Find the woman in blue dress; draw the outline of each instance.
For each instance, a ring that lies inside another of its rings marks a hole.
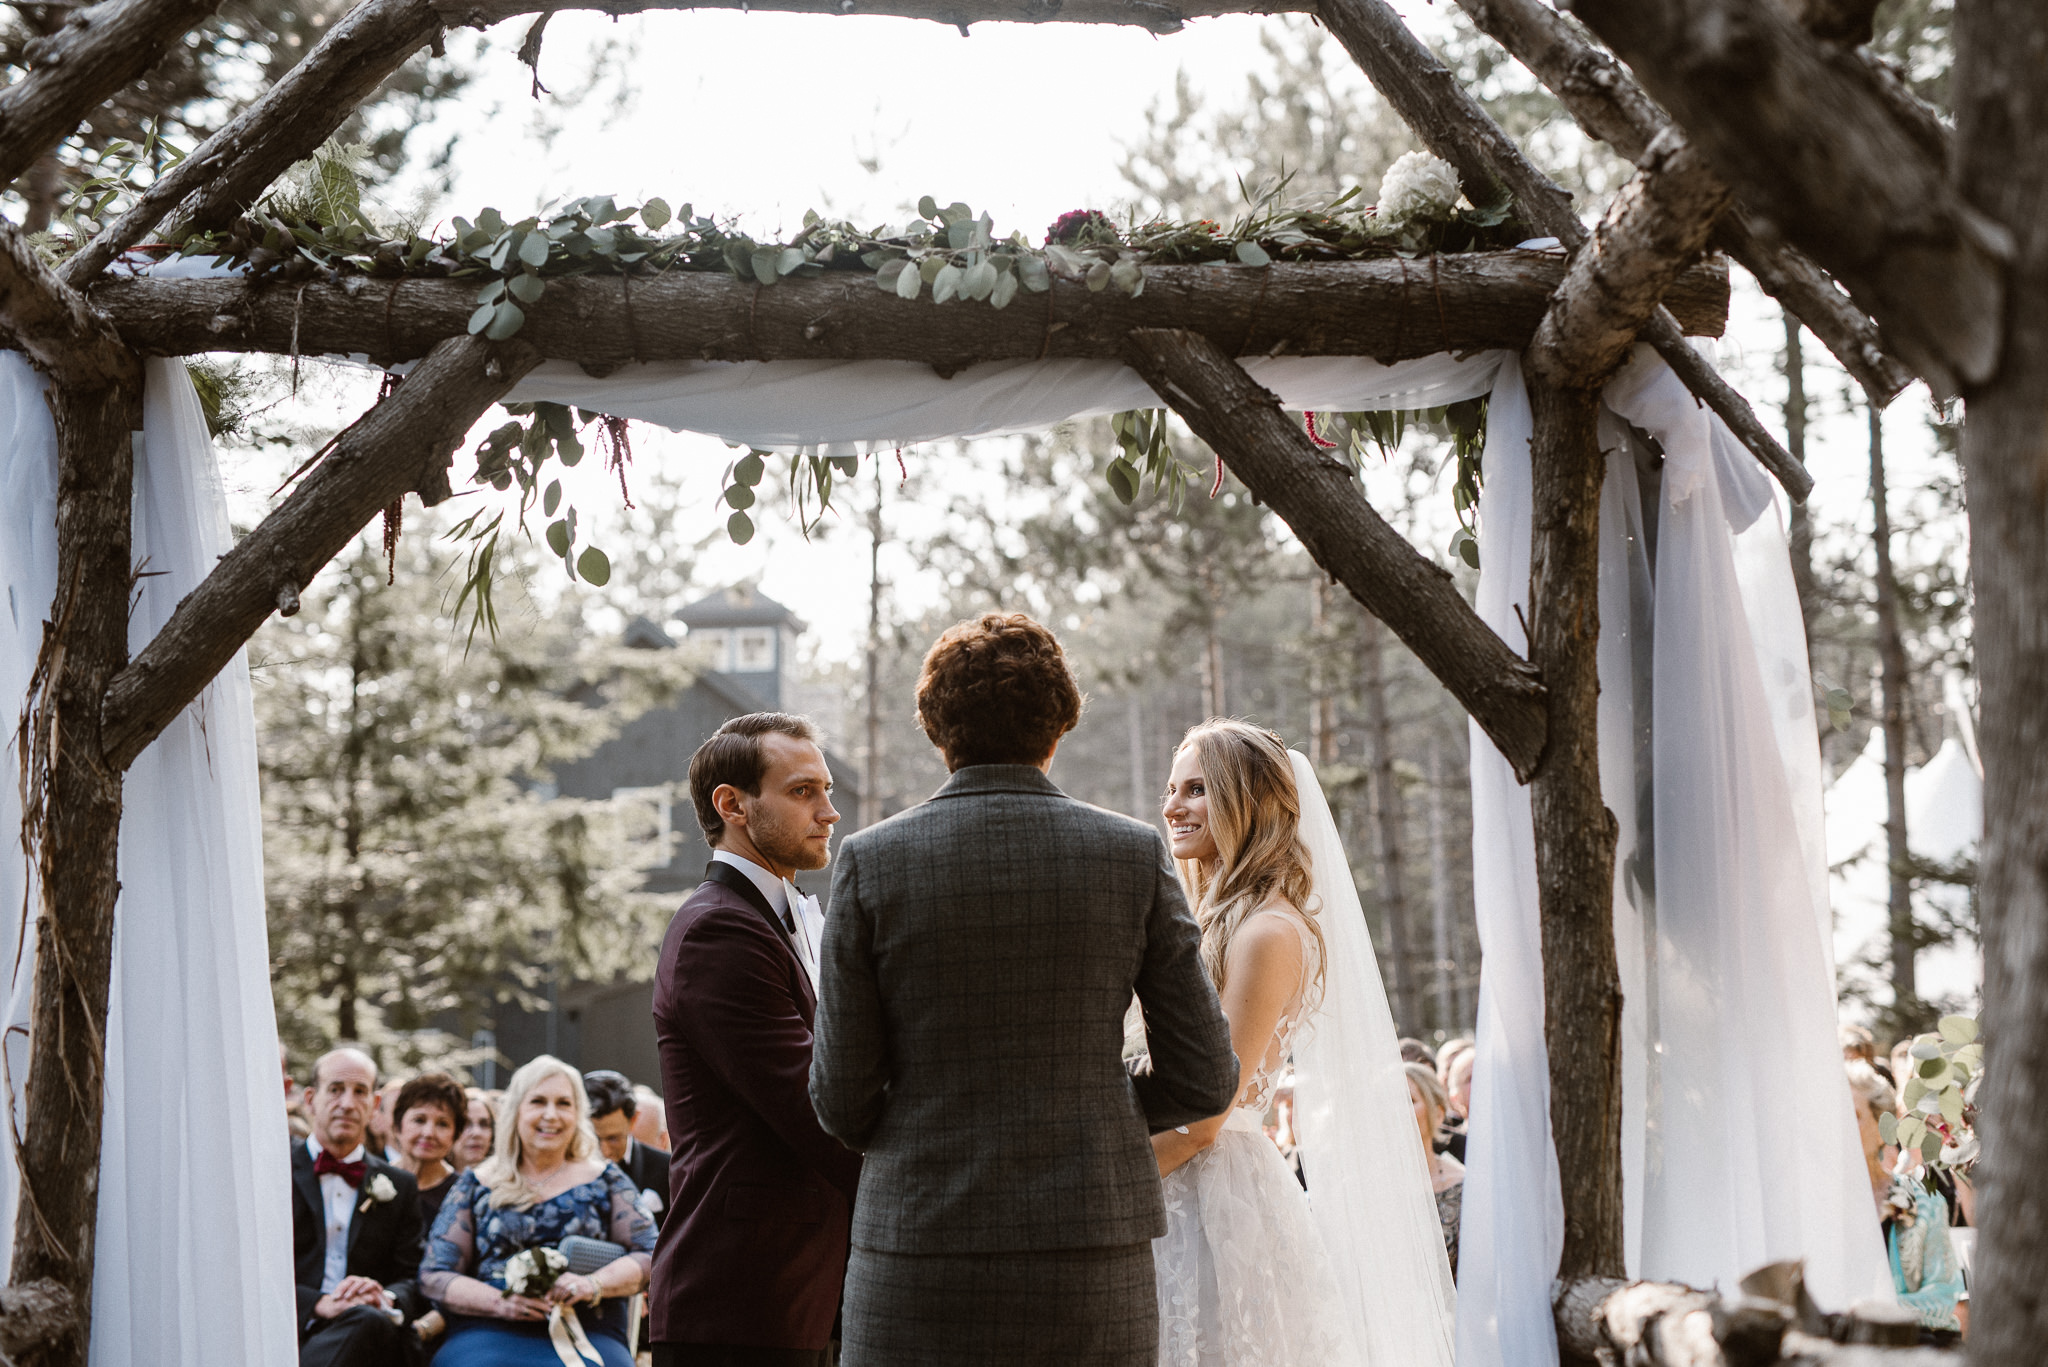
[[[435,1221],[420,1272],[420,1285],[450,1319],[447,1339],[434,1358],[438,1367],[562,1367],[563,1359],[549,1336],[548,1320],[553,1307],[571,1308],[605,1367],[633,1367],[626,1336],[628,1300],[647,1286],[655,1235],[653,1223],[637,1204],[633,1182],[599,1155],[580,1075],[560,1060],[542,1055],[515,1072],[502,1103],[493,1155],[459,1177]],[[590,1275],[562,1274],[544,1299],[506,1293],[505,1263],[524,1249],[555,1246],[572,1234],[621,1244],[628,1252]]]

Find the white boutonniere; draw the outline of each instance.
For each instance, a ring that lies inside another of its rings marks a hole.
[[[386,1174],[378,1173],[370,1177],[364,1186],[365,1198],[358,1208],[359,1212],[367,1210],[372,1203],[383,1204],[395,1199],[397,1192],[395,1185]]]

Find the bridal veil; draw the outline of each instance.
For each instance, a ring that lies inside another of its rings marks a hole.
[[[1301,810],[1300,834],[1311,856],[1317,914],[1325,942],[1325,983],[1321,1007],[1295,1046],[1296,1129],[1313,1215],[1372,1367],[1450,1367],[1453,1350],[1453,1282],[1420,1134],[1415,1122],[1397,1036],[1348,860],[1313,767],[1305,756],[1290,750]]]

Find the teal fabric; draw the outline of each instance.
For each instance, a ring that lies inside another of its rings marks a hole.
[[[1949,1214],[1946,1199],[1913,1179],[1915,1218],[1912,1226],[1902,1229],[1896,1221],[1887,1224],[1886,1239],[1891,1272],[1901,1303],[1917,1313],[1923,1327],[1935,1330],[1956,1330],[1961,1328],[1954,1309],[1966,1288],[1948,1233]],[[1905,1264],[1916,1259],[1919,1265],[1919,1276],[1910,1286]]]

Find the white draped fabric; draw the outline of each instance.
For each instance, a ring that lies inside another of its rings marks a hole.
[[[224,1363],[288,1363],[296,1359],[287,1150],[268,969],[254,728],[246,663],[240,655],[134,764],[126,778],[110,1012],[91,1356],[97,1367],[212,1367]],[[20,842],[15,726],[55,591],[55,440],[42,379],[15,353],[0,356],[0,574],[5,576],[8,612],[0,627],[0,683],[8,700],[6,762],[0,777],[0,936],[25,948],[12,967],[8,998],[7,1075],[16,1123],[20,1124],[34,947],[33,927],[18,923],[29,892]],[[144,436],[136,443],[134,558],[141,570],[130,625],[131,649],[144,645],[233,542],[204,417],[182,365],[158,359],[147,364]],[[18,1193],[11,1148],[0,1150],[0,1247],[10,1247]]]
[[[1609,462],[1601,516],[1600,754],[1603,791],[1621,826],[1616,871],[1617,940],[1624,993],[1624,1146],[1630,1274],[1721,1287],[1774,1258],[1805,1257],[1808,1285],[1825,1307],[1891,1293],[1836,1038],[1818,750],[1800,619],[1772,487],[1751,459],[1654,354],[1641,350],[1607,391],[1601,431]],[[1525,1367],[1557,1361],[1549,1293],[1562,1245],[1563,1211],[1550,1132],[1539,931],[1530,804],[1497,750],[1473,727],[1474,890],[1485,957],[1460,1259],[1458,1357],[1461,1367]],[[1516,365],[1504,365],[1489,410],[1479,612],[1518,649],[1524,645],[1515,605],[1526,611],[1530,525],[1529,410]],[[1661,469],[1627,428],[1631,423],[1661,447]]]

